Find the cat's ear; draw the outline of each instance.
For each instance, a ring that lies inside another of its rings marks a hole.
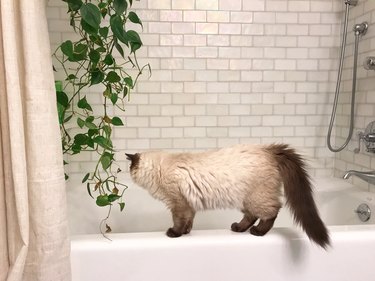
[[[138,168],[139,164],[140,157],[139,153],[134,154],[130,154],[126,153],[124,154],[128,157],[126,158],[131,161],[130,170],[133,170]]]
[[[136,154],[131,154],[125,153],[125,154],[127,157],[127,159],[133,162],[134,161],[138,158],[140,157]]]

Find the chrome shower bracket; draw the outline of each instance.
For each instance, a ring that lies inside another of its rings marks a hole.
[[[359,141],[359,146],[354,151],[355,153],[359,153],[360,151],[360,143],[362,139],[366,146],[366,151],[369,152],[375,153],[375,121],[373,121],[368,124],[364,132],[360,132],[358,133]]]
[[[347,4],[351,6],[356,6],[358,4],[358,0],[345,0],[345,4]]]
[[[370,57],[366,57],[364,61],[364,68],[367,70],[375,70],[375,57],[373,56],[368,56]]]

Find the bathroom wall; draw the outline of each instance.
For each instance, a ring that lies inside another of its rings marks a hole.
[[[363,63],[366,56],[375,56],[375,1],[371,0],[359,0],[358,5],[350,9],[348,41],[347,56],[346,54],[343,76],[342,94],[340,97],[338,108],[338,115],[336,124],[337,134],[336,140],[337,146],[342,144],[347,136],[349,126],[352,79],[353,63],[354,35],[352,28],[354,24],[367,21],[369,25],[368,31],[364,36],[360,38],[359,50],[357,88],[355,108],[355,119],[354,133],[351,141],[347,148],[341,152],[336,154],[335,163],[335,176],[341,177],[345,171],[350,169],[359,170],[375,170],[375,158],[373,153],[366,152],[366,149],[362,142],[360,154],[354,153],[354,149],[358,147],[358,131],[364,131],[369,122],[375,121],[375,71],[364,70]],[[364,187],[369,185],[365,182],[355,177],[351,179],[357,185]]]
[[[144,45],[138,56],[142,62],[149,62],[152,68],[151,79],[145,74],[132,96],[125,113],[115,112],[125,118],[125,128],[115,128],[116,149],[130,151],[153,149],[198,150],[226,146],[238,143],[260,143],[287,142],[298,148],[310,161],[312,175],[320,176],[333,176],[334,155],[326,149],[325,140],[336,76],[341,14],[344,1],[328,0],[211,0],[141,0],[135,1],[134,6],[144,23],[144,30],[141,34]],[[57,0],[50,0],[48,6],[49,28],[53,49],[61,42],[74,36],[68,24],[65,4]],[[71,174],[83,173],[94,165],[89,155],[71,159],[69,167]],[[117,157],[125,170],[128,164],[121,152]],[[100,93],[101,89],[93,88],[91,92]],[[362,72],[361,76],[365,80],[366,73]],[[344,159],[338,162],[342,168]]]

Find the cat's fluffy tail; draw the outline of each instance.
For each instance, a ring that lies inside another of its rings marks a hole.
[[[309,176],[306,170],[306,165],[302,157],[294,151],[295,150],[283,144],[277,144],[266,147],[274,156],[277,162],[284,185],[284,191],[286,198],[286,203],[292,211],[296,223],[300,224],[310,239],[325,249],[330,245],[330,239],[327,229],[321,219],[314,201],[312,191],[312,187]]]

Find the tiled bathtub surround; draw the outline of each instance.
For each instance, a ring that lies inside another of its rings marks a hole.
[[[126,126],[115,131],[116,147],[121,150],[133,151],[149,149],[198,150],[246,142],[257,143],[286,142],[298,147],[310,160],[311,170],[314,175],[333,175],[335,155],[326,148],[325,140],[333,98],[337,70],[343,1],[329,0],[180,0],[142,0],[134,4],[144,24],[144,30],[141,34],[144,45],[138,56],[142,62],[150,62],[153,75],[148,79],[146,73],[132,96],[125,113],[115,112],[124,117]],[[70,30],[63,4],[56,0],[50,0],[48,9],[51,41],[54,46],[74,35]],[[371,74],[361,70],[358,86],[360,90],[356,128],[360,128],[374,111],[373,105],[375,100],[369,93],[375,89],[370,82]],[[352,10],[352,18],[366,19],[372,23],[375,18],[373,0],[365,1]],[[370,49],[375,50],[374,32],[375,25],[361,44],[361,56],[371,53]],[[355,162],[363,162],[345,151],[336,162],[338,169],[345,169]],[[78,174],[93,164],[88,157],[71,161],[70,169]],[[121,152],[117,157],[125,168],[128,164]],[[345,84],[349,83],[349,69],[345,73]],[[362,158],[370,164],[370,157],[361,153]],[[338,118],[339,124],[343,124],[345,118]],[[92,88],[92,92],[101,90]],[[346,67],[351,68],[347,61]]]
[[[362,65],[366,56],[375,56],[375,1],[371,0],[362,0],[351,11],[349,24],[350,30],[354,24],[360,23],[367,21],[369,25],[368,32],[361,39],[359,47],[358,72],[356,102],[355,127],[353,137],[348,149],[336,154],[335,165],[335,176],[341,176],[347,170],[351,169],[358,170],[375,170],[375,154],[366,152],[365,146],[362,144],[360,153],[356,154],[352,151],[358,147],[358,139],[357,132],[364,131],[368,123],[375,120],[375,71],[365,70]],[[353,65],[354,36],[352,31],[348,36],[348,54],[345,64],[345,69],[343,73],[343,81],[342,95],[338,109],[339,115],[337,121],[337,143],[342,144],[347,135],[350,115],[351,80]],[[367,186],[366,182],[354,177],[352,180],[357,184],[363,186]]]

